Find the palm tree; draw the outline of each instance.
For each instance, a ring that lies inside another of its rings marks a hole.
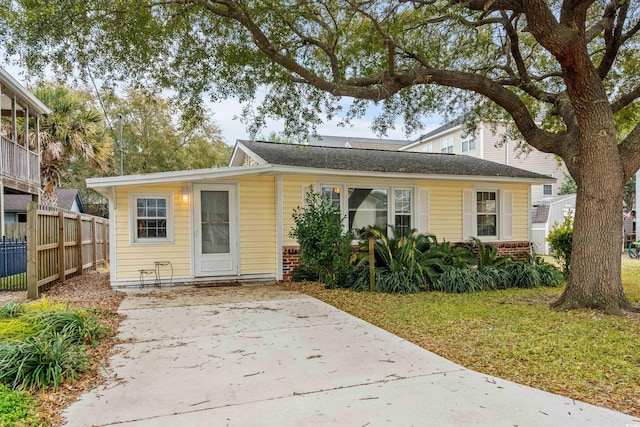
[[[96,110],[91,108],[86,98],[80,92],[71,90],[63,86],[52,84],[44,84],[33,90],[34,95],[52,110],[51,114],[43,117],[40,124],[41,152],[41,173],[43,184],[42,205],[57,206],[57,198],[56,189],[60,183],[60,167],[66,160],[78,160],[92,163],[104,170],[107,166],[107,160],[109,153],[109,143],[103,138],[104,130],[102,115]]]

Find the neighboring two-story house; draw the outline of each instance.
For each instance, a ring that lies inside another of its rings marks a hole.
[[[37,202],[40,189],[40,115],[52,113],[46,106],[4,70],[0,68],[0,196],[0,219],[1,235],[5,235],[5,205],[4,198],[5,194],[21,194],[29,196]]]
[[[400,151],[408,151],[463,154],[527,170],[551,177],[556,179],[556,182],[532,186],[532,203],[546,196],[556,196],[568,173],[564,164],[552,154],[544,153],[534,149],[529,152],[521,152],[516,141],[502,142],[502,138],[506,131],[505,125],[482,122],[478,124],[476,134],[469,134],[464,124],[454,120],[424,135],[402,147]]]

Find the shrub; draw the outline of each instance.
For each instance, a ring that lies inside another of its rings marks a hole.
[[[51,334],[59,334],[64,336],[68,340],[76,344],[80,344],[84,342],[92,342],[104,336],[109,332],[108,328],[103,326],[92,316],[85,312],[79,312],[67,310],[63,311],[38,313],[37,321],[41,326],[41,335],[44,336]]]
[[[570,267],[572,248],[573,226],[573,216],[569,213],[565,218],[562,224],[554,223],[554,224],[546,239],[550,243],[550,248],[554,253],[553,255],[558,261],[562,267],[563,273],[568,276]]]
[[[497,247],[490,244],[486,244],[479,239],[474,237],[470,241],[467,245],[468,249],[475,254],[478,268],[482,269],[485,267],[500,267],[511,261],[511,258],[507,256],[499,256]]]
[[[0,319],[8,319],[15,318],[23,314],[25,310],[22,304],[11,301],[0,307]]]
[[[363,237],[367,240],[362,240],[357,252],[353,258],[355,262],[354,271],[350,274],[348,285],[357,290],[366,290],[370,289],[369,280],[369,266],[370,258],[368,237],[374,238],[375,276],[376,290],[383,292],[407,294],[414,293],[426,288],[426,279],[430,274],[427,270],[428,264],[422,264],[422,253],[420,248],[427,247],[432,236],[419,235],[416,230],[406,230],[403,236],[400,230],[395,230],[391,236],[387,236],[384,229],[372,227],[363,232]]]
[[[78,374],[87,369],[87,355],[83,346],[79,346],[57,333],[47,337],[35,336],[22,341],[15,341],[0,343],[0,382],[15,388],[43,388],[51,386],[56,390],[64,378],[76,378]]]
[[[0,426],[38,426],[39,424],[36,414],[35,405],[28,394],[29,393],[11,390],[4,385],[0,384]]]
[[[313,281],[317,281],[319,278],[317,274],[309,269],[301,265],[300,265],[291,271],[291,280],[297,282]]]
[[[552,287],[560,285],[563,280],[563,275],[556,267],[541,260],[540,258],[534,255],[525,260],[519,261],[515,261],[504,266],[504,270],[507,274],[508,280],[510,283],[510,287],[525,288],[536,288],[545,286]]]
[[[300,264],[306,270],[314,274],[329,287],[337,287],[346,279],[351,251],[352,234],[343,230],[343,219],[338,208],[334,207],[330,201],[324,198],[318,193],[314,193],[311,188],[306,195],[307,206],[294,209],[293,217],[295,224],[294,229],[290,232],[290,236],[297,239],[300,247]]]
[[[440,276],[434,286],[434,290],[451,293],[464,293],[491,290],[496,288],[495,282],[496,280],[497,270],[491,267],[486,271],[465,267],[461,268],[457,267],[450,267]]]

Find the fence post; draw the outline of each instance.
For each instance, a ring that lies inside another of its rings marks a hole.
[[[108,246],[109,240],[107,222],[103,219],[101,220],[102,226],[102,230],[103,230],[102,234],[103,246],[103,267],[106,267],[109,260],[109,250]]]
[[[78,213],[77,217],[77,235],[78,233],[77,240],[78,257],[79,263],[79,268],[78,272],[81,276],[83,273],[83,267],[84,263],[83,256],[83,247],[82,224],[82,215]]]
[[[66,262],[65,239],[65,227],[64,225],[65,221],[64,212],[59,210],[58,215],[58,233],[58,247],[59,275],[59,279],[62,283],[66,280],[66,276],[65,272],[66,268]]]
[[[92,220],[92,251],[93,263],[92,268],[94,271],[97,270],[97,222],[95,217],[93,217]]]
[[[375,257],[374,242],[374,238],[370,236],[369,241],[369,271],[370,287],[370,291],[373,292],[375,291]]]
[[[37,248],[38,244],[37,233],[37,203],[33,202],[29,202],[27,210],[27,295],[29,299],[35,299],[39,297],[38,278]]]

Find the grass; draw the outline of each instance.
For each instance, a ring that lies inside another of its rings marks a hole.
[[[320,285],[291,285],[298,289],[417,344],[448,359],[474,370],[640,417],[640,316],[614,317],[588,310],[557,312],[550,309],[549,304],[559,297],[563,288],[514,289],[466,294],[449,294],[433,292],[410,295],[397,295],[377,293],[359,293],[348,290],[326,290]],[[640,301],[640,260],[633,260],[623,257],[623,283],[628,297],[636,306]]]

